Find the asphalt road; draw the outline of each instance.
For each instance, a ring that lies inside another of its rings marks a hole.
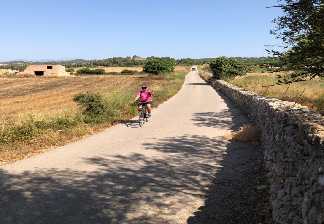
[[[121,124],[79,141],[22,161],[0,167],[0,224],[63,224],[150,223],[230,223],[239,220],[235,223],[253,223],[253,200],[254,170],[251,164],[255,158],[255,146],[232,142],[228,140],[229,133],[239,128],[246,120],[231,104],[227,102],[199,77],[196,72],[190,72],[186,78],[185,84],[178,94],[154,110],[150,122],[141,128],[130,120],[128,126]]]

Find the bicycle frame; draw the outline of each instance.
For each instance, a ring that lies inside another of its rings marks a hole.
[[[139,125],[142,127],[146,121],[147,122],[148,122],[147,113],[147,104],[141,104],[141,110],[139,112]]]

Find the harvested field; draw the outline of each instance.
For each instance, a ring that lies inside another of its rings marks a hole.
[[[158,89],[160,85],[167,82],[167,80],[160,77],[140,76],[92,76],[88,77],[51,78],[4,78],[0,79],[0,112],[2,119],[15,118],[28,114],[33,114],[52,115],[64,112],[76,111],[76,105],[73,101],[73,97],[79,93],[88,91],[92,92],[96,92],[107,95],[112,94],[115,92],[129,91],[133,90],[135,95],[135,90],[140,86],[142,82],[147,82],[153,89]]]
[[[36,114],[51,115],[68,111],[75,110],[76,106],[72,99],[77,94],[81,92],[92,91],[108,94],[120,88],[122,89],[137,85],[143,78],[136,78],[113,76],[115,77],[97,76],[92,77],[82,77],[60,78],[16,78],[0,79],[0,111],[2,119],[15,118],[18,116],[29,114]]]
[[[106,73],[120,73],[125,70],[133,71],[137,72],[141,72],[143,71],[143,67],[99,67],[97,68],[104,69]]]
[[[178,72],[189,72],[190,70],[190,66],[185,66],[179,65],[175,67],[175,71]]]

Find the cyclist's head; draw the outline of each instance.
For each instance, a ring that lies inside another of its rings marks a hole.
[[[141,88],[144,90],[148,89],[147,88],[147,84],[145,83],[143,84],[142,84]]]

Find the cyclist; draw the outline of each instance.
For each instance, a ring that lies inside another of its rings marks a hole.
[[[151,105],[153,99],[153,95],[152,92],[148,89],[147,84],[143,84],[141,87],[141,89],[137,94],[135,101],[139,101],[138,107],[139,111],[144,104],[147,106],[148,117],[152,116],[151,115],[151,110],[152,112]]]

